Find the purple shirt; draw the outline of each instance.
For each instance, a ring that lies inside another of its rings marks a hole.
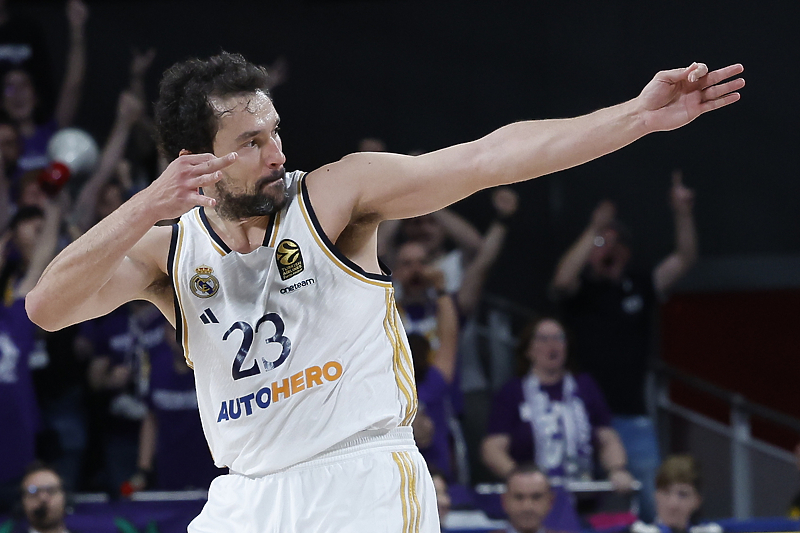
[[[182,353],[177,353],[177,364],[183,367],[180,372],[176,366],[176,354],[166,339],[150,350],[151,373],[150,378],[150,389],[147,402],[156,419],[157,429],[156,460],[157,488],[163,490],[180,490],[188,488],[198,488],[207,489],[213,479],[223,472],[214,465],[204,435],[199,414],[193,373],[185,364]]]
[[[19,168],[24,172],[34,169],[46,167],[50,163],[47,153],[48,144],[53,135],[58,131],[58,126],[55,119],[51,119],[44,124],[38,125],[34,133],[31,137],[22,139],[22,149],[17,164]]]
[[[449,440],[449,431],[447,419],[447,403],[450,386],[436,367],[430,366],[426,373],[425,379],[417,384],[417,390],[420,406],[424,406],[424,413],[431,418],[434,425],[434,434],[431,444],[426,448],[419,450],[427,462],[436,466],[446,478],[450,479],[451,472]]]
[[[0,455],[3,459],[0,463],[0,483],[13,480],[21,476],[30,462],[34,459],[35,437],[39,422],[39,414],[29,366],[29,357],[35,343],[36,327],[28,318],[24,306],[24,299],[20,298],[7,305],[0,303],[0,435]]]
[[[525,402],[521,378],[514,378],[495,395],[488,424],[487,435],[502,434],[509,435],[511,439],[509,453],[516,462],[534,461],[535,457],[532,426],[530,422],[522,419],[521,413]],[[575,377],[578,389],[576,395],[582,400],[587,412],[588,418],[593,430],[611,425],[611,412],[598,386],[589,374],[580,374]],[[542,390],[548,394],[551,402],[560,402],[563,398],[563,379],[556,384],[540,386]],[[597,449],[596,442],[593,434],[593,446]]]
[[[122,365],[129,367],[131,371],[131,377],[124,387],[113,391],[109,402],[108,417],[105,429],[106,433],[137,439],[141,421],[146,413],[144,398],[147,392],[147,373],[149,366],[146,360],[149,350],[163,342],[166,320],[153,306],[152,313],[139,313],[134,318],[132,303],[127,304],[107,315],[82,324],[80,333],[92,344],[94,357],[109,357],[111,367]],[[150,304],[137,303],[133,305],[141,306]]]

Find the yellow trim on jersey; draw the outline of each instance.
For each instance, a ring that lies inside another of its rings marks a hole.
[[[216,242],[206,227],[201,218],[199,208],[195,208],[194,213],[196,219],[198,224],[204,233],[207,235],[212,246],[221,256],[228,255]]]
[[[297,189],[297,195],[299,204],[306,223],[312,235],[320,248],[329,258],[335,264],[346,273],[362,282],[381,287],[391,287],[391,282],[387,281],[373,280],[354,270],[345,264],[332,253],[318,234],[311,218],[305,207],[301,181],[305,175],[298,180]]]
[[[182,325],[183,338],[182,345],[185,359],[187,364],[190,368],[194,369],[193,363],[189,357],[188,352],[188,325],[185,312],[183,308],[180,286],[181,281],[179,277],[179,265],[181,258],[181,251],[183,243],[185,231],[183,220],[178,220],[178,233],[175,252],[174,252],[172,277],[176,293]]]
[[[401,333],[397,325],[397,314],[394,302],[393,288],[386,288],[386,314],[384,320],[384,327],[393,350],[393,368],[395,375],[396,384],[406,400],[405,415],[401,423],[402,426],[410,426],[415,416],[417,409],[417,402],[416,389],[413,376],[413,364],[403,342]]]
[[[268,246],[271,247],[275,247],[275,243],[277,239],[279,227],[281,223],[283,211],[280,211],[275,214],[275,218],[272,230],[271,238],[270,238]]]
[[[407,348],[406,342],[403,341],[407,338],[402,330],[399,313],[397,307],[394,296],[394,290],[392,290],[390,298],[391,302],[392,318],[392,327],[400,350],[401,358],[401,368],[408,381],[412,397],[412,401],[408,408],[405,425],[411,425],[417,413],[418,402],[413,362],[412,356]]]

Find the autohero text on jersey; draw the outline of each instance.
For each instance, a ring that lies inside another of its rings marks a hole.
[[[311,366],[289,377],[283,379],[279,382],[275,381],[268,386],[264,386],[256,392],[237,398],[222,401],[217,423],[239,419],[244,413],[245,417],[253,415],[256,409],[267,409],[271,404],[284,401],[297,394],[317,386],[321,386],[328,382],[334,382],[341,378],[343,370],[342,365],[336,361],[330,361],[321,366]]]

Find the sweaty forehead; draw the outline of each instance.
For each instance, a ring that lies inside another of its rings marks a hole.
[[[270,98],[261,90],[254,93],[245,93],[223,97],[209,97],[209,103],[215,111],[218,121],[217,133],[214,142],[215,149],[219,147],[221,142],[228,149],[233,148],[227,144],[238,142],[240,136],[262,131],[271,131],[278,122],[279,118]]]
[[[247,113],[253,115],[261,115],[275,112],[271,99],[260,89],[253,93],[243,93],[224,96],[210,96],[208,100],[212,108],[220,119],[230,116],[234,116],[240,113]]]

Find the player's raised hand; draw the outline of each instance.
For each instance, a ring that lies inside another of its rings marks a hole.
[[[688,67],[659,72],[646,86],[637,99],[643,113],[648,131],[665,131],[675,129],[689,123],[703,113],[723,107],[739,100],[740,95],[737,91],[746,85],[743,78],[733,78],[743,72],[744,68],[740,63],[710,72],[704,63],[694,63]]]
[[[170,163],[160,177],[153,182],[147,189],[148,207],[152,209],[158,220],[172,219],[180,216],[196,206],[202,206],[212,208],[216,205],[216,201],[212,198],[202,194],[198,189],[212,186],[222,178],[222,170],[235,162],[238,156],[237,152],[232,152],[219,158],[211,154],[188,154],[182,155]]]

